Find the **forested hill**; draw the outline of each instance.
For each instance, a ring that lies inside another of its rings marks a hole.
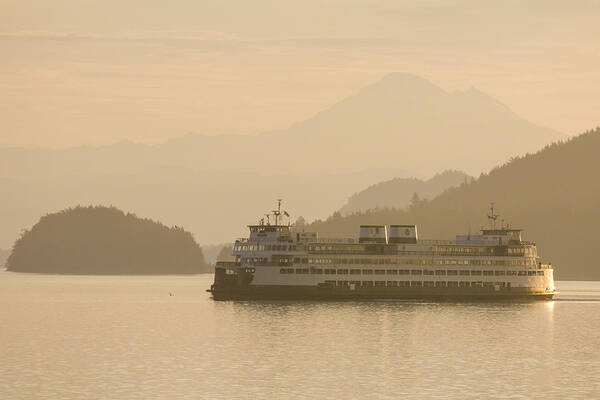
[[[427,180],[422,180],[414,178],[396,178],[375,184],[351,196],[346,204],[339,210],[342,215],[346,215],[375,208],[403,208],[409,205],[412,196],[416,193],[419,198],[431,199],[445,190],[454,186],[458,186],[466,180],[473,179],[462,171],[447,170]]]
[[[553,263],[557,280],[600,280],[600,263],[597,252],[600,215],[600,127],[567,141],[553,144],[534,154],[516,158],[471,182],[449,189],[430,201],[424,200],[415,202],[405,210],[383,209],[342,217],[338,212],[325,221],[316,221],[306,228],[318,231],[321,236],[345,235],[356,236],[359,224],[418,224],[420,238],[454,238],[455,234],[478,230],[483,224],[487,224],[486,216],[489,203],[494,202],[502,218],[513,227],[525,229],[525,238],[536,242],[543,261]]]
[[[208,268],[204,260],[202,251],[190,233],[179,227],[169,227],[149,219],[142,219],[132,214],[127,214],[113,207],[76,207],[42,217],[39,222],[21,236],[16,242],[6,264],[8,271],[52,273],[85,274],[181,274],[206,272]]]
[[[4,266],[7,259],[10,253],[10,251],[8,250],[0,249],[0,268],[2,268]]]

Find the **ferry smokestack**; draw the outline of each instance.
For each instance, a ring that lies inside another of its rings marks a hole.
[[[389,244],[395,243],[412,244],[416,244],[418,239],[417,229],[416,225],[390,225],[389,230]]]
[[[360,225],[359,243],[376,243],[387,244],[388,238],[387,226],[383,225]]]

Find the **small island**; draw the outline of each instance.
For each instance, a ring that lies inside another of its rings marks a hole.
[[[209,267],[206,263],[201,249],[191,234],[180,227],[169,227],[153,220],[140,218],[133,214],[124,212],[114,207],[90,206],[71,208],[45,216],[29,230],[25,231],[17,241],[6,263],[7,271],[41,273],[115,275],[140,274],[191,274],[208,272]]]

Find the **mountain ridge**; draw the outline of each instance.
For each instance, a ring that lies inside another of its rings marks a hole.
[[[600,204],[600,187],[596,176],[600,168],[600,127],[568,140],[552,144],[533,154],[514,158],[474,180],[458,187],[450,188],[431,200],[421,200],[404,210],[380,209],[344,217],[336,213],[324,221],[315,221],[305,229],[315,230],[326,236],[341,235],[356,236],[359,224],[418,224],[420,237],[436,239],[453,239],[456,234],[466,233],[469,227],[478,227],[487,221],[487,207],[490,202],[494,202],[505,223],[509,223],[516,228],[525,228],[525,239],[536,241],[543,261],[555,263],[557,279],[572,280],[600,280],[600,268],[596,268],[595,240],[600,222],[600,215],[597,211]]]
[[[77,204],[113,204],[173,224],[189,226],[201,243],[225,242],[238,233],[258,209],[281,197],[308,219],[322,218],[343,205],[349,195],[374,182],[405,176],[426,177],[447,169],[459,169],[474,176],[513,156],[536,150],[559,135],[554,131],[537,127],[506,112],[501,106],[489,105],[477,110],[477,103],[491,102],[463,99],[481,96],[474,92],[469,95],[452,95],[427,80],[402,73],[387,76],[315,115],[284,130],[252,136],[240,135],[215,136],[190,134],[153,146],[124,140],[111,146],[85,147],[57,150],[0,149],[0,183],[10,195],[0,198],[0,217],[5,223],[0,232],[0,245],[7,246],[24,226],[29,226],[40,215]],[[230,216],[226,222],[213,211],[221,209]],[[207,229],[212,235],[194,229]],[[314,195],[322,200],[315,203]]]
[[[426,180],[422,180],[415,178],[398,178],[398,177],[371,185],[365,189],[352,195],[344,206],[338,211],[344,216],[357,212],[364,212],[370,209],[377,208],[395,208],[399,209],[408,206],[415,195],[417,199],[430,199],[447,189],[451,187],[457,186],[473,178],[461,171],[456,171],[448,170],[437,174]]]

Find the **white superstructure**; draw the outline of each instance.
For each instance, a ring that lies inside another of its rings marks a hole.
[[[535,243],[522,240],[522,230],[505,227],[485,229],[478,235],[458,235],[454,241],[418,239],[416,225],[365,225],[360,227],[358,241],[351,238],[320,239],[316,233],[297,232],[289,225],[263,223],[251,225],[249,238],[236,240],[233,252],[236,262],[218,264],[212,294],[218,293],[220,283],[224,292],[234,297],[278,297],[381,297],[386,298],[419,297],[494,296],[515,297],[532,296],[551,298],[555,291],[552,266],[541,263]],[[492,207],[491,218],[495,224],[496,216]],[[227,276],[229,280],[219,280],[220,275]],[[275,215],[277,223],[281,216]]]

